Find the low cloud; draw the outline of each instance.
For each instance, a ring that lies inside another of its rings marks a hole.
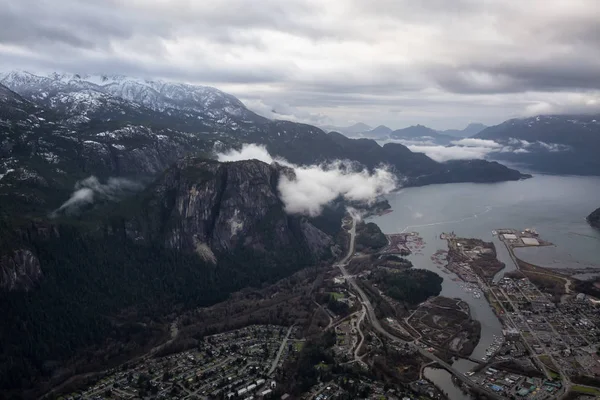
[[[349,201],[370,203],[379,196],[389,193],[398,187],[396,176],[385,167],[376,168],[372,173],[366,170],[359,170],[353,163],[346,161],[338,161],[333,163],[308,166],[298,166],[290,163],[284,159],[271,157],[265,147],[252,144],[243,146],[240,150],[234,150],[218,155],[218,161],[236,161],[254,159],[269,163],[276,162],[293,169],[295,173],[294,177],[282,176],[278,188],[287,213],[314,216],[319,215],[325,206],[340,197]]]
[[[517,153],[525,153],[533,151],[547,151],[552,152],[567,151],[571,148],[565,145],[553,143],[549,143],[541,141],[529,142],[529,141],[512,138],[509,138],[508,143],[509,147],[505,148],[505,151],[511,151]]]
[[[461,146],[448,146],[434,145],[430,146],[416,145],[409,145],[408,147],[412,152],[423,153],[434,160],[439,162],[443,162],[451,160],[482,159],[483,159],[490,153],[495,151],[495,148],[485,147]]]
[[[538,141],[539,142],[535,142],[544,149],[550,152],[557,152],[564,151],[568,150],[568,146],[553,143],[549,143]]]
[[[466,138],[450,142],[452,144],[448,146],[437,145],[428,143],[404,143],[411,151],[425,154],[436,161],[443,162],[453,160],[480,159],[484,159],[495,153],[511,153],[522,154],[534,152],[556,152],[569,150],[568,146],[552,143],[540,142],[542,141],[530,142],[525,140],[510,138],[505,142],[500,143],[492,140],[472,138]]]
[[[62,214],[70,215],[77,214],[82,208],[90,205],[97,201],[116,201],[133,192],[141,190],[144,187],[139,183],[123,178],[109,178],[106,183],[101,183],[95,176],[91,176],[83,180],[77,182],[75,186],[75,190],[69,199],[50,215],[53,217]]]
[[[291,179],[284,176],[280,181],[279,190],[287,212],[316,216],[320,214],[323,207],[340,197],[350,201],[371,202],[381,195],[389,193],[397,187],[397,182],[394,175],[388,170],[384,168],[378,168],[372,174],[365,170],[361,171],[354,171],[349,163],[337,162],[332,164],[295,168],[296,177]]]
[[[255,159],[270,164],[275,160],[269,153],[264,146],[260,146],[255,144],[249,144],[244,146],[239,150],[233,149],[226,152],[218,154],[217,157],[218,161],[223,162],[230,162]]]
[[[532,145],[534,143],[525,140],[513,138],[509,138],[508,140],[508,144],[513,146],[517,146],[517,147],[521,146],[525,148],[526,148]]]
[[[576,114],[596,114],[600,113],[600,91],[593,91],[586,93],[569,93],[552,97],[548,100],[535,102],[527,106],[524,113],[525,116],[545,115]]]
[[[489,148],[494,149],[499,148],[504,146],[492,140],[485,139],[469,138],[464,138],[462,139],[451,142],[453,144],[457,146],[461,146],[479,148]]]
[[[267,102],[263,99],[244,99],[244,102],[247,107],[258,114],[273,120],[286,120],[295,122],[306,123],[317,125],[324,125],[332,122],[328,116],[318,112],[312,112],[292,106],[285,102],[281,101],[275,101]]]
[[[377,140],[378,143],[383,146],[387,143],[399,143],[405,146],[436,146],[436,142],[430,139],[429,140],[422,138],[417,139],[413,139],[409,140],[405,139],[389,139]]]

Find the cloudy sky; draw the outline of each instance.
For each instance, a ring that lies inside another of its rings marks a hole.
[[[43,72],[114,73],[211,85],[236,95],[255,110],[272,117],[273,110],[283,118],[322,124],[346,125],[359,120],[374,125],[384,123],[395,129],[420,122],[434,128],[459,128],[472,121],[494,124],[515,116],[548,113],[600,111],[600,0],[200,0],[0,0],[0,70],[21,69]]]

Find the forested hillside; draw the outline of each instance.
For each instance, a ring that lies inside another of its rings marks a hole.
[[[177,311],[210,305],[223,300],[231,293],[246,287],[256,287],[283,278],[302,268],[330,261],[331,239],[300,216],[287,216],[276,192],[277,168],[257,161],[222,164],[211,160],[187,160],[165,173],[164,178],[144,191],[120,203],[109,203],[80,216],[63,216],[51,221],[20,221],[4,213],[1,222],[3,233],[0,243],[5,257],[0,263],[0,272],[11,279],[0,292],[0,306],[6,312],[0,330],[0,387],[4,390],[19,390],[33,387],[42,381],[83,371],[138,352],[167,334],[166,317]],[[39,275],[27,276],[28,270],[17,257],[8,257],[15,251],[28,253],[37,264]],[[236,190],[251,184],[252,190]]]

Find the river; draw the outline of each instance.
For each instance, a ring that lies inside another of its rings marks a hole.
[[[590,227],[585,220],[586,216],[600,206],[600,177],[584,177],[537,175],[528,180],[490,184],[446,184],[404,189],[386,196],[394,212],[369,218],[369,222],[375,222],[385,233],[418,232],[425,242],[425,246],[421,252],[408,257],[416,267],[434,271],[444,278],[441,295],[461,298],[470,305],[472,317],[480,321],[482,328],[480,341],[474,350],[472,356],[481,359],[496,336],[501,336],[501,325],[484,296],[478,299],[464,289],[463,284],[452,280],[457,275],[444,273],[430,258],[439,249],[447,249],[446,242],[439,239],[440,233],[454,231],[458,236],[479,238],[495,243],[499,260],[507,265],[494,279],[499,279],[504,272],[516,269],[504,245],[492,235],[492,230],[504,228],[535,228],[543,239],[552,242],[556,246],[524,250],[518,254],[526,260],[543,265],[552,260],[551,266],[577,267],[592,266],[600,267],[600,232]],[[461,360],[454,366],[465,373],[474,365],[470,362]]]

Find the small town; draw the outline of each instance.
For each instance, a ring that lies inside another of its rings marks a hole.
[[[492,245],[477,239],[463,239],[450,232],[440,236],[448,242],[448,251],[440,251],[432,256],[433,264],[445,274],[454,273],[460,286],[475,299],[486,300],[503,327],[501,334],[494,339],[482,358],[471,355],[480,338],[481,324],[473,318],[469,303],[459,299],[427,294],[427,289],[410,296],[390,290],[396,277],[405,274],[403,280],[420,279],[433,286],[429,273],[413,271],[404,256],[422,251],[425,242],[415,233],[390,235],[387,245],[374,252],[364,247],[359,251],[351,249],[345,259],[327,273],[317,290],[310,334],[295,325],[253,325],[204,337],[193,349],[145,358],[108,371],[92,385],[63,399],[304,399],[308,400],[347,399],[453,399],[431,375],[432,371],[444,371],[459,393],[480,398],[549,400],[558,398],[591,399],[600,394],[595,376],[600,375],[600,315],[596,298],[571,290],[561,292],[560,297],[534,279],[540,275],[568,287],[572,281],[556,272],[526,265],[495,280],[502,266]],[[510,252],[516,247],[549,245],[533,231],[499,230],[495,232]],[[345,228],[352,232],[354,222],[348,218]],[[456,365],[466,361],[471,365],[467,370]],[[307,386],[300,393],[293,390],[298,384]]]
[[[290,353],[297,352],[304,342],[297,339],[297,329],[285,327],[260,325],[206,337],[203,343],[197,349],[154,359],[149,359],[112,371],[101,380],[77,397],[84,399],[100,399],[105,398],[126,399],[141,398],[166,399],[234,398],[240,399],[269,396],[277,386],[277,382],[271,378],[275,370],[280,367]]]

